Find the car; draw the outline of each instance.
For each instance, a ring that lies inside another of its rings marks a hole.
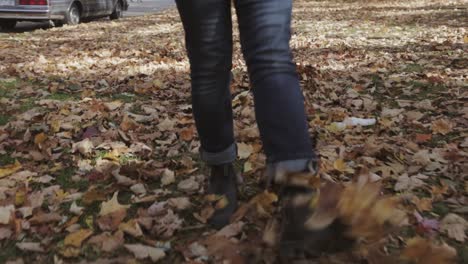
[[[63,24],[75,25],[86,19],[96,18],[108,16],[112,19],[118,19],[122,17],[124,11],[128,9],[128,4],[127,0],[0,0],[0,28],[4,30],[9,30],[13,29],[18,21],[50,21],[54,25],[59,26]]]

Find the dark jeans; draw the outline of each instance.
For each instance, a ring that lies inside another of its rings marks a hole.
[[[243,54],[246,61],[253,89],[256,116],[265,152],[270,164],[287,163],[302,167],[306,161],[315,158],[307,124],[302,93],[289,45],[292,0],[234,0],[239,22],[240,36]],[[231,0],[175,0],[186,32],[186,46],[191,67],[193,113],[201,142],[201,156],[208,164],[219,164],[233,161],[237,157],[233,129],[233,119],[229,86],[231,78],[232,56],[232,39]]]

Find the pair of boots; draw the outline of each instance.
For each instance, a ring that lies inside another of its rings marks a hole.
[[[287,183],[287,182],[282,183],[280,196],[282,203],[281,236],[279,246],[281,256],[286,257],[293,257],[299,254],[304,255],[315,256],[319,255],[323,252],[334,252],[349,247],[352,243],[344,240],[343,235],[345,228],[340,222],[334,222],[323,229],[315,230],[310,230],[305,227],[306,222],[313,212],[313,208],[311,205],[315,190],[307,184]],[[210,220],[210,224],[216,228],[221,228],[229,223],[232,215],[237,209],[237,176],[232,164],[224,164],[226,165],[212,166],[209,182],[208,193],[224,196],[228,202],[226,206],[216,211]],[[316,174],[314,167],[305,169],[304,173]]]

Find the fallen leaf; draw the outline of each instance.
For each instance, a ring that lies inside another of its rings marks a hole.
[[[422,174],[418,174],[413,176],[409,176],[406,173],[398,177],[397,182],[394,187],[395,191],[411,190],[417,188],[419,188],[427,184],[423,181],[429,178],[428,176]]]
[[[0,178],[2,178],[10,175],[18,171],[22,168],[22,165],[16,160],[14,164],[7,165],[2,167],[0,167]]]
[[[193,192],[198,190],[200,186],[198,182],[196,181],[194,176],[191,177],[180,182],[179,183],[177,186],[179,190],[186,192]]]
[[[127,244],[123,246],[132,253],[134,254],[137,259],[144,259],[149,257],[153,262],[155,262],[165,257],[166,256],[165,252],[161,249],[159,248],[151,247],[140,244]]]
[[[93,231],[89,229],[82,229],[78,231],[70,234],[65,237],[64,241],[64,245],[67,246],[71,246],[79,248],[82,245],[83,241],[90,237],[93,233]]]
[[[106,202],[101,203],[101,207],[99,215],[102,216],[118,211],[123,210],[125,210],[131,206],[127,205],[123,205],[119,204],[117,197],[118,197],[118,192],[115,192],[113,195],[112,199]]]
[[[455,214],[451,213],[450,213],[443,218],[440,224],[440,227],[441,231],[446,232],[449,237],[463,243],[465,241],[466,237],[466,232],[468,229],[468,221],[467,221],[463,218]]]
[[[13,231],[9,228],[4,227],[0,227],[0,241],[5,239],[9,239],[13,233]]]
[[[414,212],[413,216],[414,215],[416,219],[418,224],[417,229],[418,232],[423,234],[427,233],[432,234],[438,231],[440,227],[440,225],[439,221],[435,219],[431,219],[425,218],[418,213],[419,212]]]
[[[100,229],[104,231],[113,231],[117,229],[126,216],[127,215],[126,210],[126,208],[122,208],[115,211],[110,212],[100,216],[96,221]]]
[[[407,240],[407,245],[402,254],[403,259],[411,261],[416,264],[450,264],[455,263],[456,253],[455,249],[447,245],[438,246],[425,239],[419,237],[415,237]]]
[[[45,136],[45,133],[40,133],[36,135],[34,139],[34,143],[37,145],[39,145],[45,142],[47,139],[48,138],[46,134]]]
[[[13,205],[10,205],[6,206],[0,206],[0,224],[8,224],[10,221],[15,210],[15,208]]]
[[[137,129],[139,126],[137,122],[132,119],[127,115],[124,115],[123,119],[120,125],[120,129],[125,132],[126,132]]]
[[[175,198],[171,198],[168,200],[168,204],[172,207],[178,210],[184,210],[190,208],[192,204],[191,203],[189,198],[187,197],[179,197]]]
[[[86,138],[83,140],[72,144],[72,152],[76,152],[77,151],[81,153],[82,155],[86,155],[90,154],[93,150],[94,149],[94,145],[92,141],[88,138]]]
[[[116,231],[113,235],[107,232],[100,234],[89,239],[88,243],[91,244],[95,244],[99,245],[100,249],[105,252],[112,252],[120,248],[124,243],[124,234],[123,232],[119,230],[120,231]]]
[[[244,222],[240,221],[228,225],[224,227],[215,234],[215,236],[223,236],[227,238],[230,238],[238,235],[242,230],[245,224]]]
[[[131,220],[125,223],[120,224],[118,228],[121,230],[125,233],[130,235],[134,237],[139,237],[143,235],[143,233],[138,222],[134,219]]]
[[[439,119],[433,122],[432,123],[432,130],[434,133],[438,133],[444,135],[448,134],[449,133],[453,130],[453,126],[452,123],[444,119]]]
[[[16,246],[23,251],[27,251],[38,252],[40,253],[45,252],[44,248],[39,244],[41,243],[33,242],[18,242],[20,243],[16,243]]]
[[[73,202],[70,207],[70,212],[76,215],[81,215],[82,211],[83,211],[84,207],[81,207],[77,206],[76,201],[73,201]]]
[[[237,146],[239,159],[247,159],[253,152],[254,151],[252,146],[245,143],[238,143]]]
[[[157,125],[158,129],[163,132],[166,131],[173,131],[175,125],[175,121],[167,118]]]
[[[185,141],[191,141],[193,139],[195,130],[193,129],[195,128],[192,127],[184,129],[179,132],[180,136],[181,139]]]
[[[166,168],[163,172],[163,176],[161,180],[161,184],[162,186],[166,186],[175,182],[175,173],[172,171]]]

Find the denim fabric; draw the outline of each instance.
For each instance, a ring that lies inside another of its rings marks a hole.
[[[315,157],[308,130],[302,93],[289,46],[292,0],[234,0],[239,23],[240,36],[243,54],[247,64],[254,98],[256,117],[268,163],[306,159],[311,159]],[[235,157],[231,151],[228,156],[229,149],[233,151],[234,139],[231,100],[229,89],[232,60],[232,39],[231,0],[175,0],[186,32],[186,46],[191,68],[193,113],[201,143],[202,158],[210,164],[227,159],[216,157],[216,153],[226,156]]]

